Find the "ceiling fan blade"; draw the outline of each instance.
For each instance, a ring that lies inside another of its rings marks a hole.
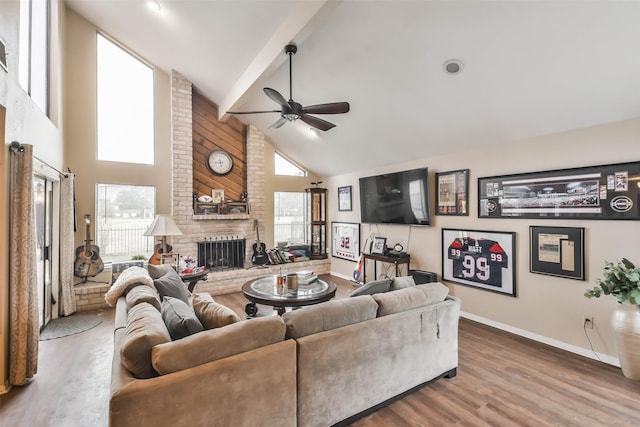
[[[282,111],[278,110],[269,110],[265,111],[238,111],[240,112],[227,111],[227,114],[252,114],[267,113],[271,113],[275,112],[279,113]]]
[[[313,127],[314,127],[322,131],[327,131],[335,127],[335,124],[329,122],[322,119],[305,114],[302,114],[299,119]]]
[[[338,102],[334,103],[328,103],[309,106],[303,107],[303,113],[316,114],[341,114],[349,112],[350,106],[348,102]]]
[[[288,120],[283,117],[282,116],[279,120],[269,127],[269,129],[276,129],[282,127]]]
[[[288,107],[288,103],[286,99],[277,91],[273,89],[265,87],[263,90],[266,95],[275,102],[284,108]]]

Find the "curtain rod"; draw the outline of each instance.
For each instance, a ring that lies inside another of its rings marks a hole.
[[[60,171],[45,161],[41,159],[34,155],[33,157],[44,165],[50,168],[55,171],[61,176],[67,178],[68,174]],[[16,141],[12,141],[10,147],[11,145],[11,149],[15,152],[23,152],[24,148],[20,142]]]

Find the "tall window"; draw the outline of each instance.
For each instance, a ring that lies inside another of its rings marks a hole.
[[[48,115],[49,101],[49,34],[50,30],[49,21],[50,8],[49,0],[20,0],[20,26],[19,81],[21,85],[43,112]]]
[[[306,192],[274,192],[274,243],[283,242],[304,244],[308,239],[306,238],[309,229],[308,222],[309,215],[306,210]]]
[[[307,172],[291,162],[278,153],[275,153],[275,175],[300,176],[307,176]]]
[[[100,254],[104,262],[131,260],[133,256],[141,255],[147,258],[153,254],[154,244],[153,237],[143,236],[144,233],[155,217],[155,186],[143,186],[104,184],[98,183],[96,190],[96,231],[95,242],[100,249]]]
[[[97,160],[147,164],[154,164],[154,126],[153,69],[143,62],[98,33],[97,41]]]

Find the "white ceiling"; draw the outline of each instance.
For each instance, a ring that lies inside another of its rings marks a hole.
[[[142,0],[65,0],[69,7],[164,71],[177,70],[223,110],[274,110],[279,108],[261,90],[270,86],[289,98],[288,63],[282,49],[291,40],[300,48],[293,59],[293,99],[304,105],[348,100],[352,110],[347,114],[318,116],[338,126],[314,138],[301,120],[276,129],[268,129],[279,117],[278,113],[236,116],[261,129],[278,149],[320,175],[329,176],[485,145],[507,142],[640,116],[640,1],[417,1],[390,0],[384,1],[158,0],[162,10],[156,13]],[[443,73],[443,63],[452,57],[464,62],[464,72],[454,76]]]

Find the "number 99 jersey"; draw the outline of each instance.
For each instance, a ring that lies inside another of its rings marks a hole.
[[[508,267],[508,257],[503,248],[496,241],[485,239],[477,239],[470,237],[465,238],[456,238],[450,245],[448,249],[448,259],[453,260],[453,275],[454,277],[498,287],[502,287],[502,269]]]

